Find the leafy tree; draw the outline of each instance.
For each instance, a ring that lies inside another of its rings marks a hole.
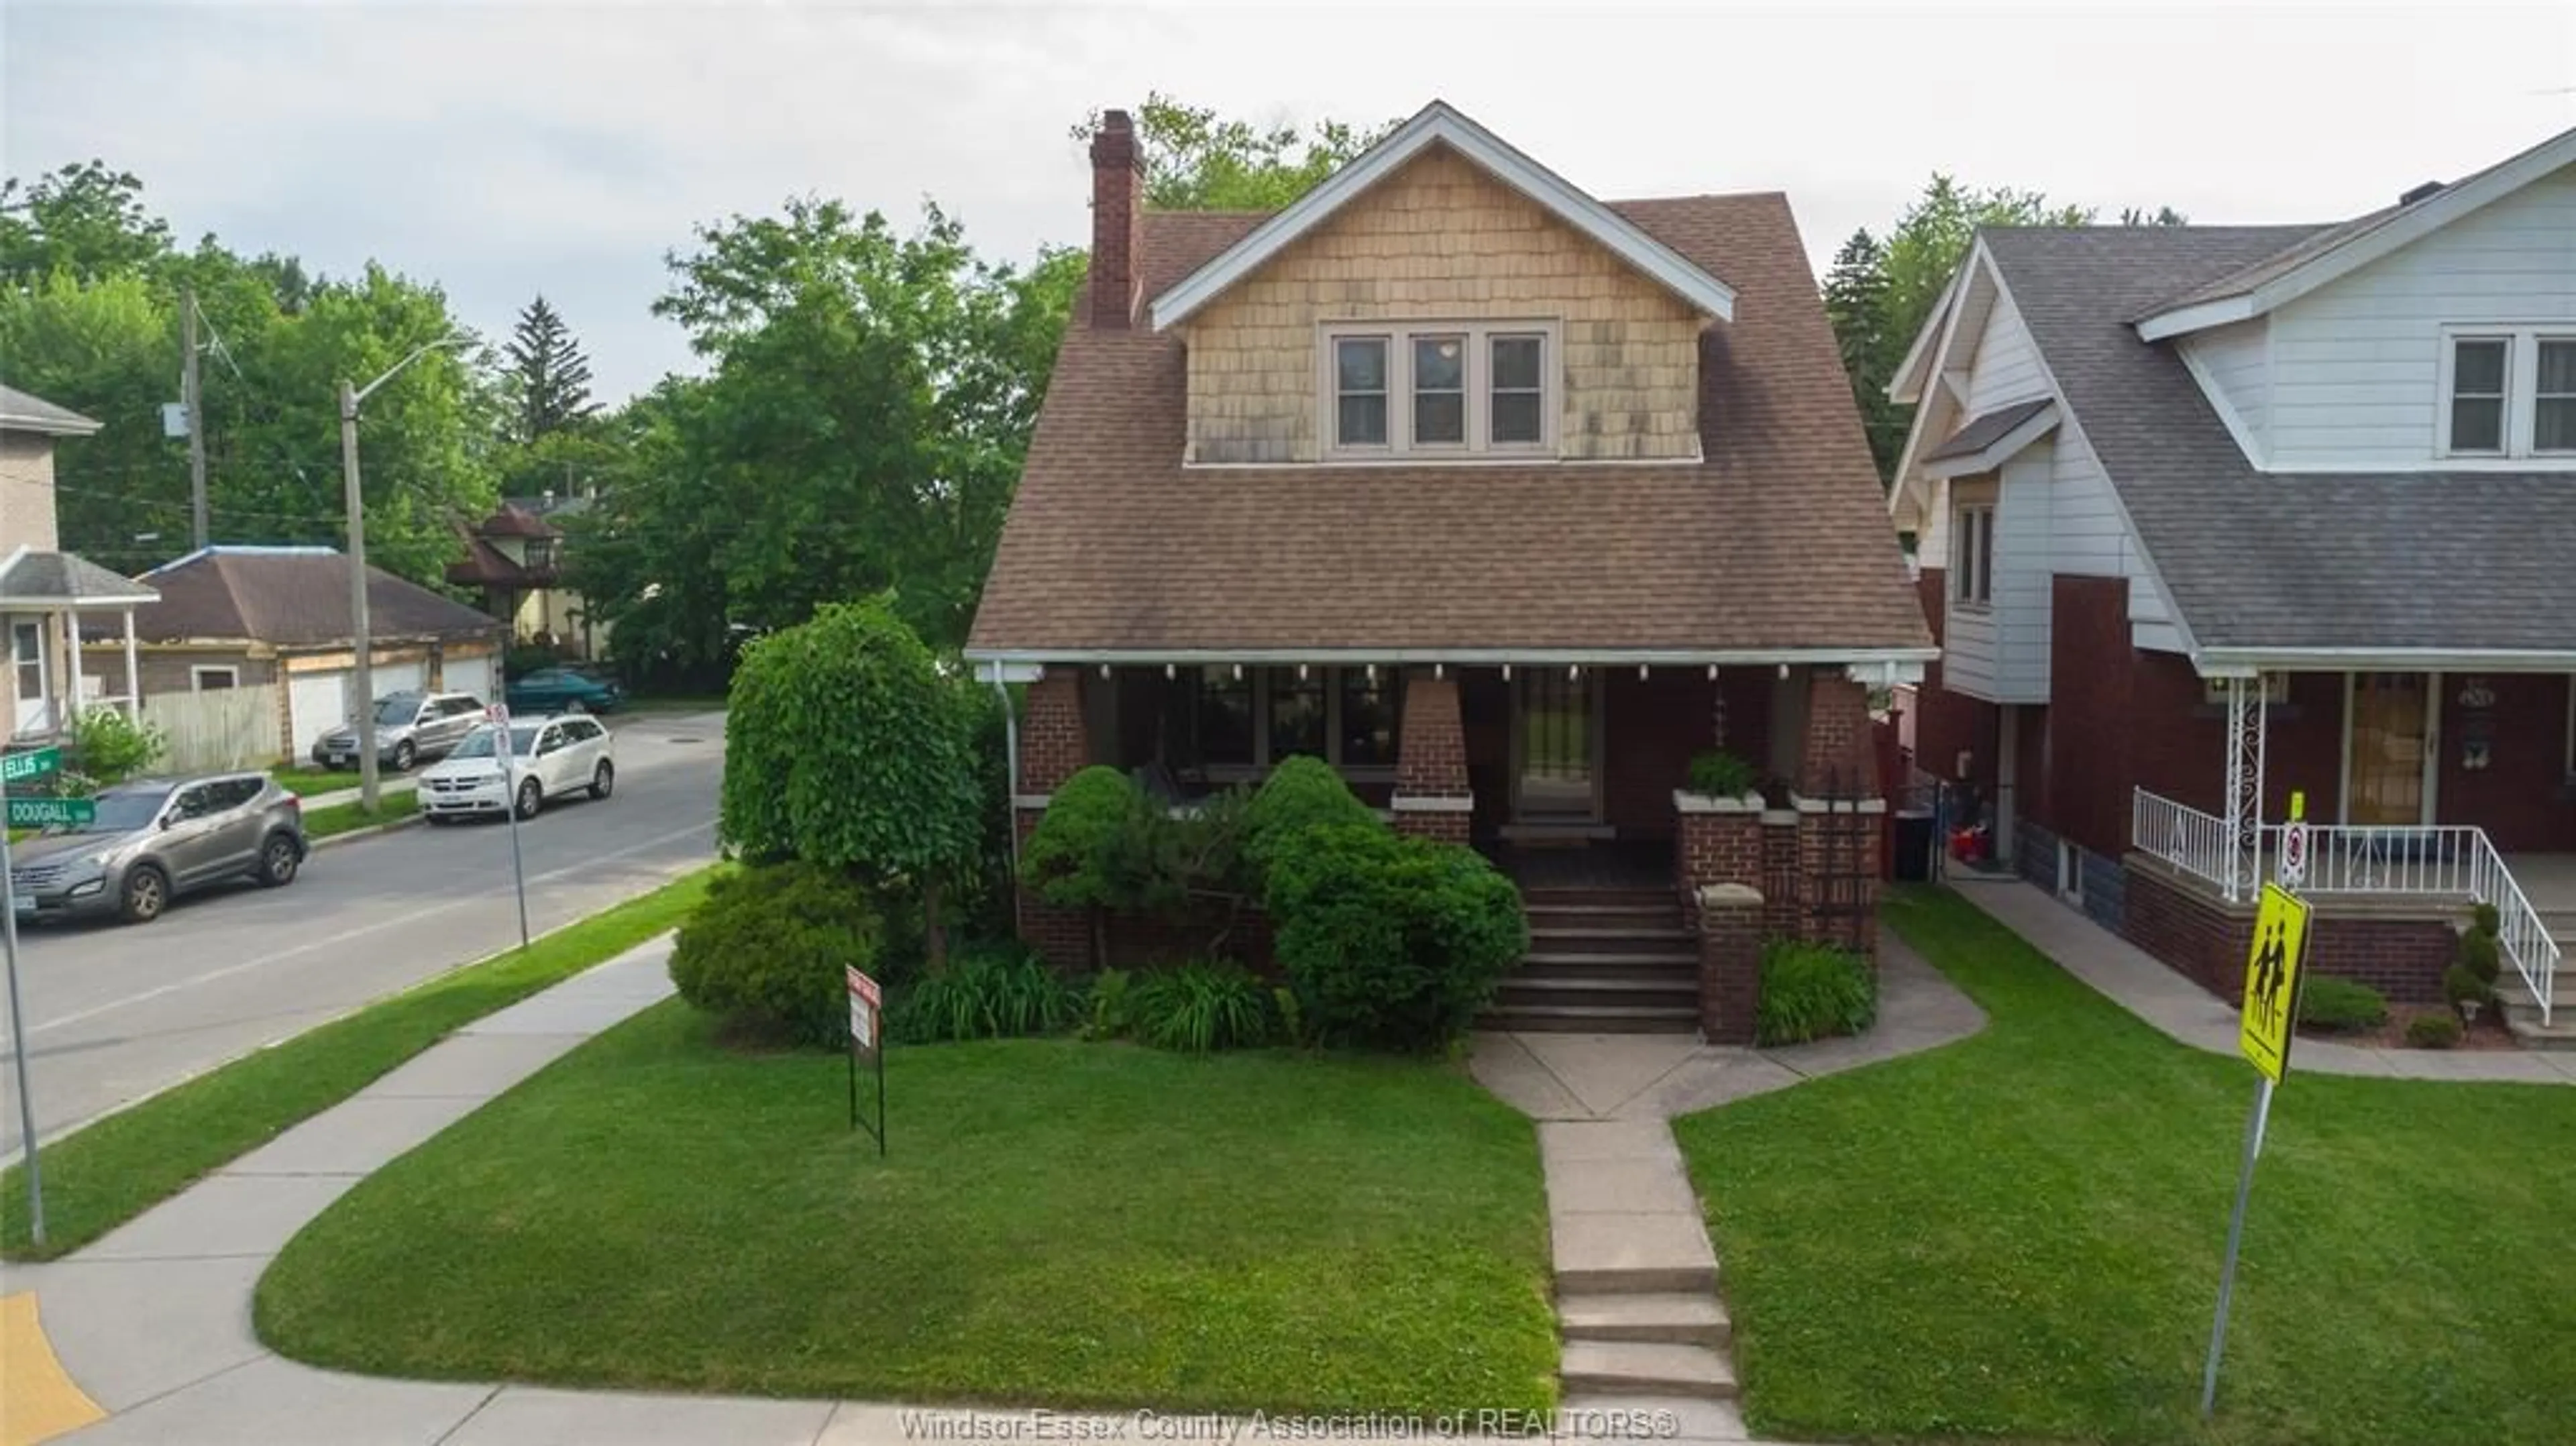
[[[518,440],[530,444],[592,415],[597,409],[588,392],[591,373],[586,357],[559,315],[540,293],[521,313],[506,353],[516,395]]]
[[[1333,120],[1318,121],[1304,131],[1286,123],[1261,126],[1152,92],[1135,116],[1148,206],[1170,210],[1273,210],[1283,207],[1395,129],[1400,119],[1366,127]],[[1102,115],[1096,110],[1071,130],[1073,139],[1087,143],[1098,131]]]
[[[143,207],[141,182],[134,174],[110,170],[96,159],[63,167],[25,184],[13,176],[0,184],[0,279],[22,284],[61,272],[85,282],[143,270],[172,252],[168,225]]]
[[[942,889],[975,865],[982,802],[973,749],[975,722],[964,680],[944,674],[918,636],[897,617],[892,597],[880,595],[861,602],[825,604],[809,622],[773,633],[746,648],[732,686],[720,818],[721,836],[756,861],[797,860],[845,872],[872,889],[920,895],[933,973],[945,966]]]

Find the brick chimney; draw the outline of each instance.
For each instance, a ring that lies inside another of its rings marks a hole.
[[[1131,117],[1125,110],[1106,110],[1090,150],[1093,172],[1093,236],[1090,257],[1090,324],[1097,329],[1129,329],[1133,324],[1137,295],[1136,269],[1143,193],[1141,162]]]

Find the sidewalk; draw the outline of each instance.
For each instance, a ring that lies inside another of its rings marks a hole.
[[[2024,938],[2074,976],[2174,1040],[2211,1053],[2234,1055],[2238,1048],[2238,1010],[2025,880],[1955,875],[1951,881],[1958,895]],[[2292,1063],[2299,1072],[2430,1081],[2576,1084],[2576,1052],[2386,1049],[2302,1038],[2296,1043]]]

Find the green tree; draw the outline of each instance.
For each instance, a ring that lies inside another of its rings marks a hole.
[[[1399,118],[1370,127],[1327,119],[1302,130],[1292,124],[1257,125],[1153,91],[1135,115],[1149,207],[1171,210],[1275,210],[1288,204],[1402,124]],[[1087,143],[1098,131],[1102,113],[1094,111],[1070,131],[1075,140]]]
[[[530,444],[587,418],[597,410],[589,391],[591,372],[587,359],[562,318],[540,293],[521,313],[505,350],[516,399],[517,440]]]
[[[745,649],[730,695],[720,823],[723,838],[757,861],[797,860],[846,872],[874,889],[920,896],[933,972],[945,967],[942,891],[974,868],[980,839],[981,796],[973,743],[977,723],[967,680],[943,672],[922,640],[898,618],[892,597],[881,595],[859,602],[826,604],[808,622],[773,633]]]
[[[61,272],[85,282],[143,270],[169,255],[173,247],[166,223],[144,209],[141,181],[131,173],[113,171],[96,159],[62,167],[25,184],[13,176],[0,184],[0,279],[23,284]]]
[[[1890,477],[1910,424],[1907,410],[1887,397],[1886,386],[1907,342],[1889,329],[1885,251],[1866,228],[1856,231],[1837,254],[1823,286],[1824,302],[1881,477]]]

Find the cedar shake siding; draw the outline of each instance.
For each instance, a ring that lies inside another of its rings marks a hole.
[[[1210,463],[1313,462],[1320,456],[1321,325],[1350,322],[1533,321],[1560,323],[1558,452],[1571,459],[1689,459],[1697,452],[1698,335],[1705,320],[1691,307],[1602,246],[1453,152],[1435,147],[1415,159],[1186,322],[1189,458]]]

